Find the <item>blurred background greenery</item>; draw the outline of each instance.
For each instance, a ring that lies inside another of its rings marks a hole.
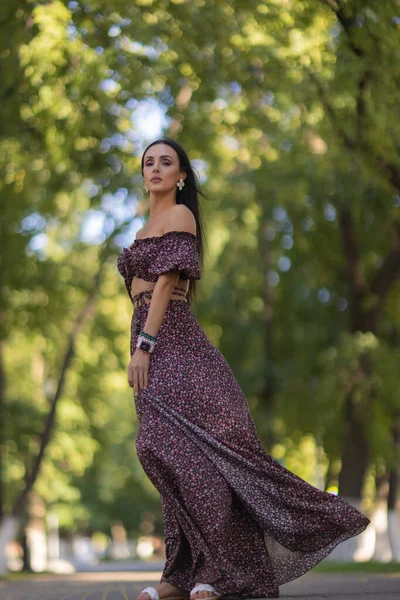
[[[1,183],[0,410],[0,540],[25,537],[31,499],[39,497],[45,511],[57,516],[61,534],[112,535],[112,526],[122,526],[129,537],[163,533],[159,496],[146,477],[135,454],[136,415],[127,376],[131,304],[115,265],[121,248],[130,244],[148,216],[139,163],[146,144],[165,134],[178,140],[188,152],[208,198],[202,202],[208,248],[194,312],[210,339],[226,357],[245,394],[265,448],[285,466],[318,487],[346,497],[376,520],[375,558],[400,559],[398,514],[400,446],[400,199],[399,58],[400,2],[375,0],[237,0],[39,1],[4,0],[0,7],[0,163]]]

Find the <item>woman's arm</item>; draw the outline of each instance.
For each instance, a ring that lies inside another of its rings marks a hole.
[[[155,286],[153,292],[150,306],[144,328],[144,332],[156,337],[160,327],[174,288],[178,282],[180,277],[180,272],[170,271],[159,275]],[[189,208],[184,205],[177,205],[166,212],[165,221],[163,227],[163,234],[176,230],[187,231],[196,235],[196,223],[194,215]]]
[[[156,337],[159,331],[171,297],[180,277],[180,271],[169,271],[159,274],[152,295],[149,309],[143,331],[155,337]],[[134,353],[128,366],[128,377],[129,385],[134,388],[135,394],[139,388],[146,388],[148,383],[148,373],[151,354],[140,349],[136,348]],[[193,213],[184,205],[179,205],[167,211],[168,217],[163,228],[163,234],[173,230],[187,231],[196,235],[196,223]]]
[[[175,286],[179,280],[180,274],[179,272],[169,272],[164,274],[159,275],[152,294],[150,306],[145,324],[143,330],[147,333],[155,337],[157,336]]]
[[[153,291],[147,318],[143,330],[153,336],[156,337],[164,317],[170,299],[176,283],[179,280],[180,272],[168,272],[159,276]],[[151,354],[136,347],[134,353],[131,357],[128,367],[128,380],[130,387],[134,388],[135,395],[140,388],[147,388],[148,382],[148,373]]]

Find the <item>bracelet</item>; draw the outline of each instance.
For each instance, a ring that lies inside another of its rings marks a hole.
[[[151,336],[151,335],[147,333],[142,330],[140,333],[141,336],[145,337],[150,340],[154,342],[154,344],[157,340],[157,337]]]
[[[136,345],[136,347],[146,352],[152,353],[154,351],[156,343],[155,342],[140,334],[139,333],[138,339]]]

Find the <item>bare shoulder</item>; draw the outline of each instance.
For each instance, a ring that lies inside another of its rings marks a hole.
[[[195,235],[196,235],[196,221],[194,216],[192,212],[185,204],[179,204],[167,211],[165,219],[163,226],[163,233],[168,233],[166,232],[176,230],[181,231],[186,231]]]

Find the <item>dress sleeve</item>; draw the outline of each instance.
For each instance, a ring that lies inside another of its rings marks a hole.
[[[174,271],[180,272],[182,279],[201,279],[201,267],[197,247],[195,235],[185,231],[170,231],[163,235],[156,257],[149,267],[149,274],[154,275],[159,275],[163,273]]]
[[[117,267],[119,274],[123,277],[126,288],[129,296],[132,301],[132,294],[130,285],[132,280],[133,275],[130,268],[130,254],[128,248],[123,248],[123,249],[118,258]]]

